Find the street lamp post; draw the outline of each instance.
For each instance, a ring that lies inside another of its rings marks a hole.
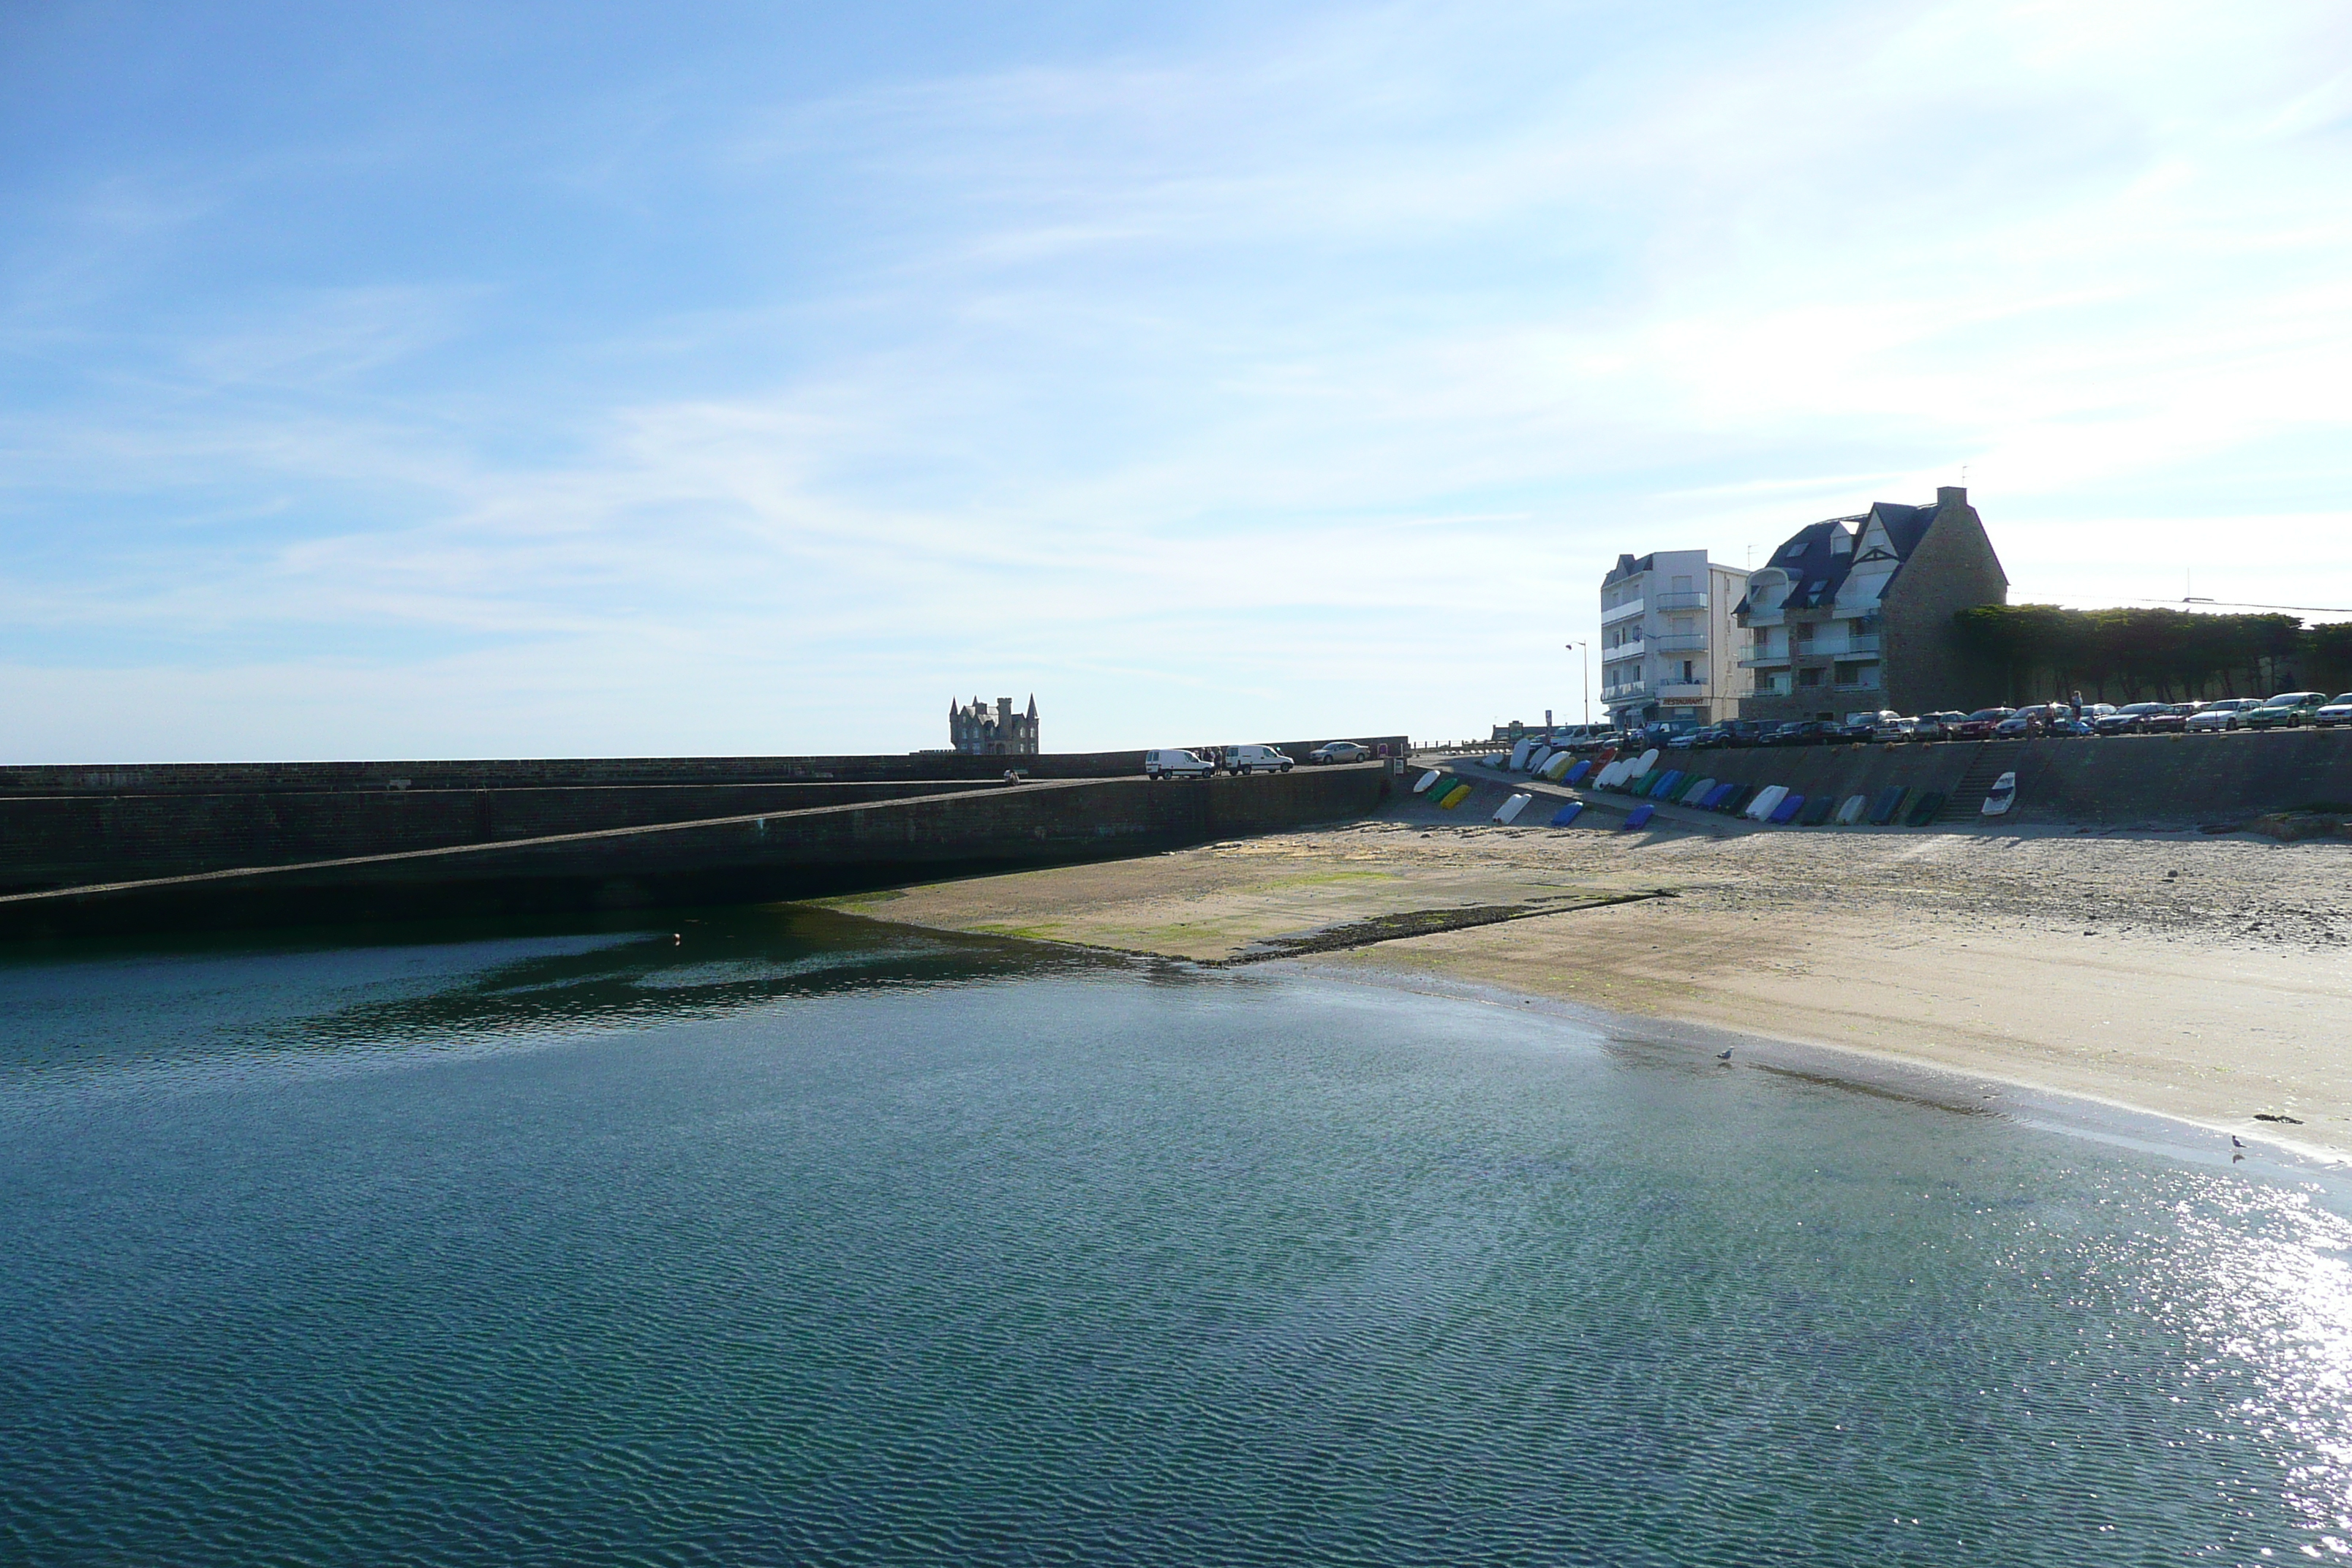
[[[1589,646],[1583,642],[1570,642],[1565,647],[1579,649],[1582,657],[1582,688],[1584,727],[1589,734],[1591,727],[1589,666]]]

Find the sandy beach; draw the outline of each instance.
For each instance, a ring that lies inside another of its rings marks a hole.
[[[1490,787],[1454,814],[1407,799],[1369,820],[1124,861],[978,879],[830,901],[837,908],[896,922],[1022,936],[1219,963],[1282,956],[1332,974],[1397,985],[1474,986],[1823,1047],[2105,1101],[2315,1153],[2352,1155],[2352,844],[2283,843],[2249,836],[1871,830],[1623,835],[1608,816],[1591,828],[1492,827],[1484,821],[1502,791]],[[1413,923],[1481,922],[1380,940]]]

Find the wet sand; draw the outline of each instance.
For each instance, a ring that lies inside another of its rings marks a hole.
[[[1297,959],[1334,976],[1412,987],[1489,989],[1817,1047],[2102,1100],[2317,1152],[2352,1155],[2352,844],[2235,837],[1875,829],[1623,835],[1609,817],[1589,829],[1485,826],[1503,791],[1489,787],[1455,814],[1406,800],[1375,819],[1131,860],[959,881],[831,902],[885,920],[1221,963],[1282,953],[1284,941],[1421,910],[1491,921]]]

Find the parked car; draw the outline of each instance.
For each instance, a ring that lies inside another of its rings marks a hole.
[[[2326,693],[2306,691],[2276,694],[2244,714],[2246,727],[2256,730],[2301,726],[2312,722],[2319,708],[2330,705]]]
[[[2141,722],[2141,731],[2148,733],[2184,733],[2187,720],[2198,710],[2199,704],[2189,702],[2164,704],[2162,710],[2146,716]]]
[[[1213,775],[1216,770],[1214,763],[1189,750],[1160,749],[1145,752],[1144,773],[1148,778],[1197,777],[1205,778]]]
[[[1999,724],[2014,714],[2017,710],[2004,706],[1979,710],[1963,717],[1950,727],[1948,738],[1958,740],[1983,740],[1990,737]]]
[[[2140,732],[2143,727],[2143,721],[2150,715],[2168,711],[2169,704],[2147,701],[2129,704],[2094,721],[2094,731],[2102,737]]]
[[[2336,696],[2327,705],[2315,711],[2313,721],[2315,726],[2324,728],[2341,727],[2352,728],[2352,691]]]
[[[1832,722],[1822,721],[1803,721],[1784,723],[1763,738],[1760,743],[1769,746],[1790,746],[1824,743],[1832,738],[1838,727]]]
[[[2047,733],[2051,725],[2060,718],[2072,716],[2070,710],[2056,704],[2037,704],[2020,709],[1994,727],[1993,735],[2000,739],[2021,739]]]
[[[2050,719],[2043,728],[2043,734],[2053,737],[2091,737],[2096,734],[2092,719],[2073,719],[2070,710],[2060,710],[2060,716]]]
[[[1914,722],[1913,739],[1924,742],[1953,739],[1955,728],[1969,716],[1957,711],[1941,710],[1920,715]]]
[[[1868,710],[1846,714],[1843,723],[1837,727],[1836,739],[1851,742],[1865,742],[1873,739],[1876,730],[1882,722],[1899,720],[1901,716],[1890,710]]]
[[[1895,742],[1908,741],[1914,737],[1918,722],[1918,719],[1890,714],[1882,716],[1881,721],[1873,728],[1871,739],[1879,742]]]
[[[1311,763],[1321,764],[1360,763],[1370,759],[1372,753],[1370,748],[1362,744],[1346,741],[1334,741],[1317,748],[1308,753],[1307,761]]]
[[[1225,765],[1229,773],[1237,775],[1264,772],[1288,773],[1294,764],[1291,757],[1269,746],[1254,744],[1225,746]],[[1487,759],[1488,765],[1499,767],[1508,762],[1507,755]]]
[[[1694,747],[1699,749],[1751,747],[1760,743],[1764,732],[1772,727],[1757,721],[1738,719],[1727,719],[1706,727],[1694,735]]]

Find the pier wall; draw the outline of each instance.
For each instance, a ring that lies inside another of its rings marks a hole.
[[[596,785],[386,791],[265,791],[0,796],[0,893],[454,847],[764,812],[781,812],[1002,786],[973,781],[923,783]]]
[[[504,843],[475,843],[321,863],[249,867],[100,888],[84,887],[0,897],[0,940],[96,934],[778,900],[901,882],[1143,854],[1228,837],[1349,818],[1372,810],[1394,786],[1385,765],[1368,763],[1243,778],[1157,782],[1133,778],[1052,781],[544,837]]]
[[[1036,780],[1103,779],[1140,775],[1140,751],[1004,758],[938,753],[875,757],[629,758],[0,767],[0,894],[470,845],[999,787],[1008,767]],[[1286,743],[1282,749],[1301,759],[1318,741]],[[1402,754],[1402,736],[1372,740]]]

